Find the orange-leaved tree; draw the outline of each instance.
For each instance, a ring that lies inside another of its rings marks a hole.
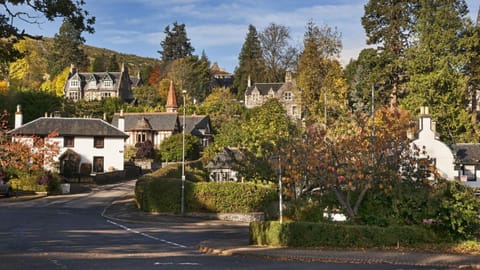
[[[418,177],[416,166],[416,157],[410,147],[411,143],[407,136],[410,120],[408,113],[400,109],[386,108],[379,109],[375,114],[375,119],[373,123],[371,115],[360,113],[348,113],[328,126],[308,126],[305,136],[284,148],[283,155],[287,157],[284,162],[286,178],[284,180],[302,188],[300,195],[308,195],[311,190],[320,190],[324,193],[333,191],[339,206],[350,220],[355,221],[362,203],[367,193],[375,186],[382,190],[391,190],[393,182],[408,177]]]

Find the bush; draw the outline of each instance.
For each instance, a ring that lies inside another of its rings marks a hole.
[[[264,211],[276,197],[276,189],[272,187],[267,186],[243,183],[218,183],[210,182],[194,183],[186,180],[185,185],[185,211],[191,212],[238,213],[242,213]],[[181,178],[153,177],[151,174],[138,179],[135,190],[135,194],[137,206],[144,211],[149,212],[157,212],[180,213],[181,191]]]
[[[300,222],[288,222],[281,224],[276,221],[272,222],[254,222],[250,223],[250,244],[261,245],[289,246],[294,247],[385,247],[401,245],[410,247],[441,242],[444,241],[432,231],[425,227],[419,226],[391,226],[387,227],[322,223]]]
[[[53,174],[49,172],[45,172],[43,173],[36,173],[18,178],[12,179],[9,182],[14,190],[25,191],[44,192],[53,193],[57,193],[60,189],[60,177],[57,173]]]

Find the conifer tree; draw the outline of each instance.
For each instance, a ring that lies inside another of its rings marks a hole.
[[[468,98],[467,91],[467,76],[462,72],[468,61],[465,51],[466,45],[474,42],[471,36],[465,35],[466,27],[469,21],[466,17],[468,12],[466,3],[462,0],[422,0],[416,30],[418,34],[418,41],[415,47],[410,48],[407,53],[410,78],[408,95],[401,103],[412,112],[417,111],[422,106],[429,106],[434,119],[438,122],[437,129],[441,135],[441,139],[447,143],[472,142],[477,140],[471,121],[471,117],[467,109]]]
[[[234,79],[233,86],[234,90],[237,94],[237,98],[244,99],[244,94],[247,87],[247,83],[249,78],[250,78],[252,82],[263,82],[264,80],[265,65],[262,56],[262,52],[258,34],[256,29],[253,25],[249,25],[249,29],[240,53],[238,58],[239,62],[239,66],[236,67],[234,73]]]
[[[80,69],[86,69],[88,66],[88,59],[80,46],[84,44],[84,39],[81,35],[81,31],[75,28],[70,22],[65,20],[60,27],[59,32],[55,35],[48,59],[48,72],[51,78],[53,78],[61,72],[64,68],[73,64]]]
[[[187,36],[185,24],[179,24],[175,21],[171,30],[170,25],[166,26],[164,32],[165,36],[164,40],[160,43],[162,50],[157,52],[161,55],[161,59],[164,63],[166,65],[170,63],[175,60],[190,56],[192,56],[194,49],[191,45],[190,40]]]

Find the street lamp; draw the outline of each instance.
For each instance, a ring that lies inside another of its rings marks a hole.
[[[182,137],[182,168],[181,189],[181,215],[184,215],[185,207],[185,155],[185,132],[186,124],[185,120],[186,116],[186,95],[187,91],[186,90],[182,90],[183,100],[183,116]]]
[[[283,209],[282,190],[282,180],[281,182],[282,176],[281,157],[280,155],[276,155],[278,156],[273,156],[269,159],[278,159],[278,176],[279,194],[279,222],[282,223],[283,223]]]

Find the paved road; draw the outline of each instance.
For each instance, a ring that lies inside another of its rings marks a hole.
[[[30,269],[48,270],[65,269],[114,269],[118,270],[125,269],[245,269],[405,269],[423,269],[416,267],[406,267],[387,265],[355,265],[275,261],[252,257],[220,256],[199,253],[195,247],[199,242],[214,238],[219,239],[238,238],[238,226],[246,226],[243,224],[229,223],[213,220],[186,219],[173,218],[168,221],[154,224],[121,222],[108,219],[102,216],[103,211],[112,201],[131,196],[134,182],[132,181],[119,185],[105,186],[93,189],[90,193],[54,196],[22,202],[0,199],[0,270],[13,269],[17,270]]]

